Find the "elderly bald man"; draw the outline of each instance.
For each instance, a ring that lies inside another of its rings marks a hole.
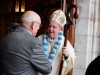
[[[43,50],[43,45],[41,41],[37,38],[35,37],[39,28],[40,28],[41,23],[41,19],[39,15],[36,13],[32,11],[26,11],[21,17],[21,25],[13,31],[6,36],[5,37],[2,42],[0,47],[1,53],[1,62],[0,62],[2,66],[2,68],[4,75],[37,75],[37,71],[44,74],[48,74],[50,73],[52,68],[51,64],[48,59],[47,59]]]

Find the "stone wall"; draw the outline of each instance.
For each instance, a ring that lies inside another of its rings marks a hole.
[[[100,13],[99,15],[100,11],[100,0],[77,0],[77,4],[79,8],[80,13],[79,17],[76,21],[75,34],[75,40],[74,47],[76,55],[77,59],[76,57],[75,64],[73,70],[73,74],[71,75],[85,75],[85,70],[86,72],[87,67],[92,60],[99,55],[100,55]]]

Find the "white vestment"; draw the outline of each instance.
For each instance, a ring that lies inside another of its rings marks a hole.
[[[62,71],[62,75],[66,75],[73,67],[75,58],[76,58],[73,47],[72,46],[68,40],[67,42],[67,46],[69,54],[69,56],[67,60],[65,60],[67,66],[65,67],[63,67]],[[62,54],[62,48],[64,44],[64,38],[63,36],[61,43],[61,44],[57,53],[56,54],[52,64],[52,72],[49,74],[47,75],[58,75],[60,67]],[[52,43],[48,42],[49,44],[49,49],[48,47],[49,51],[48,54],[50,54],[51,49],[52,51],[52,47],[53,47],[55,42],[50,42]],[[42,41],[43,41],[43,36],[45,35],[41,35],[37,37]],[[39,73],[38,73],[38,75],[44,75]],[[50,38],[49,39],[50,41]],[[51,39],[51,41],[52,41],[52,40]]]

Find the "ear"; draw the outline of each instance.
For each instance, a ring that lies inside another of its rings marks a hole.
[[[63,30],[61,29],[63,28],[59,26],[59,31]]]
[[[34,22],[33,22],[31,26],[31,29],[34,29],[35,26],[33,25],[35,25]]]

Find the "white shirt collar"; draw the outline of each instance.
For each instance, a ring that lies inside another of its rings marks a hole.
[[[31,35],[32,33],[26,28]]]

